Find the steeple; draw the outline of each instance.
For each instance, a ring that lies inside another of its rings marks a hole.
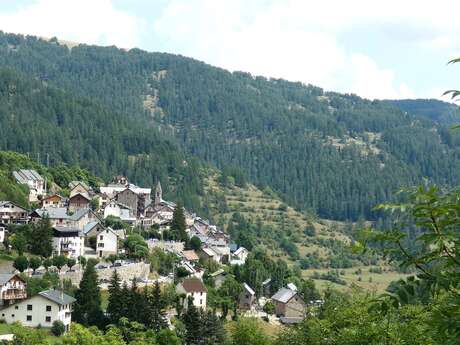
[[[161,203],[162,199],[162,188],[159,179],[155,190],[155,194],[154,203],[155,205],[159,205]]]

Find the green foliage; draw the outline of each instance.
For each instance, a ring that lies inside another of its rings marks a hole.
[[[52,334],[56,336],[61,336],[65,331],[65,326],[63,322],[59,320],[55,320],[52,325],[51,330]]]
[[[128,235],[128,236],[124,241],[124,247],[126,248],[128,256],[132,258],[139,259],[143,259],[147,257],[149,252],[147,243],[145,241],[141,235],[135,233]]]
[[[59,271],[67,264],[68,260],[64,255],[60,255],[58,256],[54,256],[52,260],[53,264]]]
[[[200,239],[196,236],[193,236],[190,240],[189,244],[190,248],[196,251],[199,251],[197,250],[201,249],[202,244]]]
[[[149,257],[150,264],[152,269],[156,271],[162,275],[167,275],[168,273],[172,273],[177,264],[181,261],[174,253],[164,252],[160,248],[156,248],[152,250],[152,251]]]
[[[41,258],[39,257],[33,256],[29,258],[29,267],[32,268],[33,272],[34,274],[36,270],[37,269],[41,266],[42,262]]]
[[[184,242],[188,242],[188,236],[186,232],[186,223],[183,204],[179,203],[178,203],[175,208],[173,213],[173,217],[170,228],[170,234],[173,240]]]
[[[230,333],[231,335],[231,345],[267,345],[271,344],[270,338],[266,335],[264,333],[259,324],[260,321],[254,319],[246,318],[242,318],[232,326]],[[288,344],[287,342],[282,344]]]
[[[275,304],[271,301],[267,301],[264,306],[263,309],[264,312],[270,315],[275,313],[275,308],[276,310]]]
[[[49,152],[51,164],[79,164],[106,179],[121,172],[138,184],[149,185],[160,179],[168,197],[183,201],[185,206],[198,211],[201,207],[203,164],[179,150],[178,146],[222,169],[221,183],[244,186],[246,179],[262,188],[270,187],[289,204],[302,209],[314,209],[321,217],[342,219],[377,218],[372,209],[375,204],[389,200],[399,186],[417,183],[426,177],[438,183],[458,184],[460,177],[451,171],[459,171],[458,135],[447,133],[445,125],[405,113],[387,102],[363,100],[357,96],[326,92],[317,87],[238,72],[231,73],[185,57],[140,51],[82,45],[70,49],[64,45],[35,38],[0,33],[0,63],[6,70],[1,71],[0,96],[0,148],[30,153],[34,157]],[[155,104],[145,109],[142,100],[156,98]],[[69,181],[66,176],[56,176],[61,181]]]
[[[29,264],[27,257],[23,256],[19,256],[14,260],[13,265],[13,267],[22,273],[23,272],[28,268]]]
[[[94,325],[99,327],[103,326],[105,322],[103,313],[101,309],[101,296],[98,284],[98,279],[94,264],[90,262],[88,262],[79,285],[79,289],[77,290],[75,296],[76,300],[74,307],[73,317],[75,321],[84,325]]]

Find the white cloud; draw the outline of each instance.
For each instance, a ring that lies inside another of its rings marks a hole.
[[[62,39],[92,44],[109,45],[117,45],[121,47],[128,48],[139,45],[140,25],[138,19],[131,15],[115,9],[110,0],[80,0],[76,1],[58,0],[36,0],[30,5],[21,7],[13,13],[0,13],[0,26],[3,31],[41,36],[50,38],[55,36]]]
[[[347,41],[362,33],[378,34],[387,37],[390,42],[398,42],[408,49],[434,51],[443,49],[448,57],[455,56],[455,49],[460,49],[460,26],[458,22],[460,3],[456,0],[441,0],[435,3],[427,0],[389,0],[382,2],[363,0],[198,0],[156,0],[151,2],[152,13],[137,13],[143,19],[120,9],[110,0],[34,0],[31,4],[9,13],[0,13],[0,29],[5,31],[59,38],[81,42],[105,45],[115,44],[121,47],[147,46],[200,59],[212,64],[232,70],[248,71],[254,74],[310,83],[332,90],[355,93],[370,98],[401,98],[414,96],[413,90],[419,85],[411,85],[395,70],[387,67],[379,56],[371,56],[351,47]],[[133,8],[138,0],[118,0],[128,8]]]
[[[154,24],[155,33],[170,43],[170,52],[179,52],[231,70],[244,70],[254,74],[305,82],[321,86],[330,89],[356,93],[362,96],[372,98],[399,98],[412,96],[413,92],[404,84],[397,85],[394,71],[381,68],[368,56],[347,51],[338,41],[338,33],[356,22],[357,17],[371,12],[368,3],[363,1],[362,13],[356,13],[357,7],[341,1],[337,2],[324,1],[314,5],[301,1],[261,1],[251,2],[254,8],[248,9],[246,1],[238,0],[226,1],[204,0],[172,0]]]

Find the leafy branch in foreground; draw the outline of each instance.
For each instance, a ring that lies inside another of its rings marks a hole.
[[[392,261],[398,262],[402,267],[415,269],[417,273],[416,277],[411,277],[404,281],[398,282],[391,291],[381,296],[374,305],[384,313],[391,312],[392,308],[398,308],[403,305],[412,303],[417,294],[426,296],[417,303],[430,303],[432,310],[431,324],[442,341],[448,344],[453,343],[460,337],[460,196],[459,190],[442,191],[437,186],[421,187],[407,191],[407,204],[389,204],[379,205],[378,209],[393,213],[401,220],[396,228],[386,231],[379,231],[367,229],[362,232],[362,241],[358,243],[357,247],[365,251],[371,243],[380,244],[386,257]],[[407,237],[411,231],[410,224],[415,225],[416,233],[411,246],[407,246]]]

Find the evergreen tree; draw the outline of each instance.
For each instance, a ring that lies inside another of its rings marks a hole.
[[[166,315],[165,310],[165,304],[163,300],[159,283],[156,281],[154,286],[148,295],[148,309],[149,313],[147,323],[145,323],[157,333],[162,329],[167,328]]]
[[[189,297],[187,308],[185,312],[183,313],[182,318],[185,328],[185,343],[188,345],[196,345],[201,344],[201,339],[203,335],[202,332],[200,312],[193,304],[193,299]]]
[[[225,335],[225,330],[222,321],[212,312],[208,311],[201,314],[202,339],[202,345],[217,345],[224,344],[226,336]]]
[[[178,203],[175,208],[173,214],[173,218],[171,224],[171,231],[173,238],[177,241],[182,241],[187,242],[188,237],[186,231],[186,222],[185,218],[183,205],[180,203]]]
[[[107,312],[109,319],[111,323],[116,324],[123,315],[124,305],[123,307],[124,299],[122,293],[119,275],[118,276],[117,270],[114,270],[108,289],[109,293]]]
[[[79,288],[76,292],[75,296],[76,300],[74,307],[73,317],[75,321],[86,326],[93,325],[100,327],[104,327],[104,315],[101,308],[101,296],[98,284],[98,279],[94,264],[93,262],[89,262],[83,274],[82,280],[80,281]]]
[[[141,294],[138,288],[137,283],[134,277],[131,282],[131,287],[129,291],[127,305],[127,318],[131,321],[142,322],[144,318],[143,315],[146,301],[144,301],[143,294]]]
[[[52,254],[53,248],[52,244],[53,232],[51,224],[47,217],[41,219],[36,226],[35,225],[31,234],[31,252],[36,255],[44,257],[50,257]]]

